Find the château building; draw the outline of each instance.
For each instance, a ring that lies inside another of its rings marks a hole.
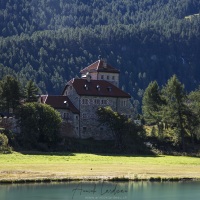
[[[116,69],[103,60],[98,60],[89,66],[81,70],[81,78],[74,78],[67,82],[65,86],[61,95],[59,96],[42,95],[40,101],[51,106],[60,112],[63,119],[63,124],[65,124],[62,129],[62,131],[65,136],[85,139],[86,138],[92,138],[102,140],[106,140],[113,139],[112,132],[107,128],[109,127],[101,126],[100,127],[96,113],[97,109],[101,107],[109,106],[115,111],[125,115],[130,118],[132,118],[132,111],[133,113],[132,105],[130,101],[131,96],[119,88],[119,76],[120,72]]]

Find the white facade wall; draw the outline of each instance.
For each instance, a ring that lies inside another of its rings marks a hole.
[[[119,74],[117,73],[113,73],[99,72],[98,75],[97,80],[105,80],[111,83],[117,87],[119,87]]]
[[[98,80],[98,76],[97,72],[93,73],[90,73],[91,79],[94,80]]]

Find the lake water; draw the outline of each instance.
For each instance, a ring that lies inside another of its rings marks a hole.
[[[200,182],[167,182],[163,183],[153,182],[129,182],[125,183],[95,182],[71,182],[69,183],[37,184],[5,185],[0,185],[0,200],[73,200],[71,199],[78,200],[191,200],[200,200]]]

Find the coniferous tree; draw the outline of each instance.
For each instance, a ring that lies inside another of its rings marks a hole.
[[[149,124],[156,124],[158,128],[159,135],[162,137],[163,133],[163,113],[162,108],[164,104],[165,103],[163,99],[162,100],[161,92],[158,85],[156,81],[154,81],[149,84],[144,93],[144,95],[142,101],[142,108],[143,114],[145,121]]]
[[[0,111],[3,111],[4,109],[4,99],[2,97],[2,81],[0,81]]]
[[[200,138],[200,88],[196,90],[191,92],[188,96],[188,100],[187,104],[190,112],[187,113],[188,124],[188,128],[190,132],[193,144],[195,139]]]
[[[142,103],[142,109],[144,117],[146,121],[147,122],[151,124],[152,123],[158,124],[161,120],[161,116],[162,117],[160,113],[161,109],[161,107],[163,103],[161,96],[159,87],[156,81],[154,81],[149,84],[144,93]]]
[[[163,109],[164,113],[163,118],[165,122],[166,123],[173,129],[177,137],[178,142],[181,142],[183,152],[184,150],[185,152],[185,140],[186,132],[185,128],[186,122],[186,116],[185,118],[188,109],[185,103],[186,97],[185,90],[184,92],[184,87],[178,79],[176,75],[175,75],[170,78],[165,86],[162,91],[165,99],[166,103]]]
[[[39,97],[37,97],[39,89],[31,79],[30,81],[28,81],[25,87],[25,92],[24,90],[25,94],[26,102],[32,102],[37,101],[37,98]]]
[[[11,110],[11,108],[14,112],[15,110],[20,103],[20,100],[22,97],[21,87],[19,82],[15,77],[11,76],[5,76],[1,82],[0,87],[1,85],[1,102],[2,106],[1,106],[3,110],[9,113]]]

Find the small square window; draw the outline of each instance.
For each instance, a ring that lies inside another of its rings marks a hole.
[[[126,107],[127,105],[127,101],[126,100],[122,100],[121,103],[121,107]]]
[[[100,100],[99,99],[95,99],[94,102],[94,104],[99,105],[100,104]]]
[[[86,113],[82,113],[82,118],[85,119],[87,118],[87,114]]]
[[[64,119],[68,119],[69,117],[69,113],[64,113],[63,116]]]
[[[94,104],[94,100],[93,99],[89,99],[89,103],[90,105]]]

